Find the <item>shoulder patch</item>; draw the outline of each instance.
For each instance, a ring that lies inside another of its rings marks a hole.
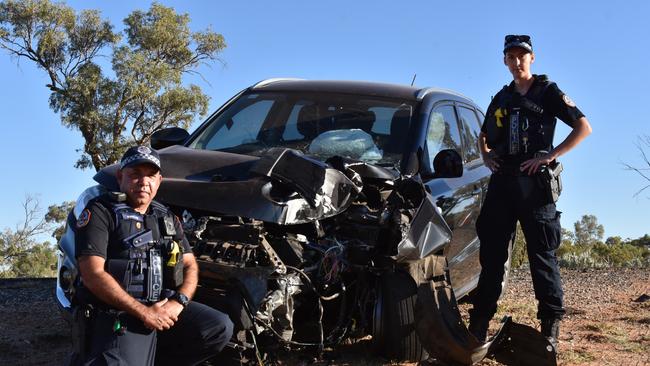
[[[568,95],[565,94],[562,96],[563,100],[567,106],[572,107],[576,107],[576,105]]]
[[[89,209],[84,209],[77,220],[76,225],[77,228],[82,228],[86,226],[89,223],[91,216]]]

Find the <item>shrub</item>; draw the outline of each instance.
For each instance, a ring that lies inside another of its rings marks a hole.
[[[596,244],[575,245],[565,244],[560,247],[557,252],[559,262],[562,267],[571,268],[592,268],[615,267],[650,267],[650,252],[647,248],[635,246],[628,243],[620,243],[612,245],[608,245],[603,243],[594,243]]]

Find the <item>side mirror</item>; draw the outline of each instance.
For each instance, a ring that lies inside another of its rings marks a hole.
[[[433,174],[426,174],[425,179],[442,178],[450,178],[461,177],[463,174],[463,167],[462,158],[456,150],[450,149],[445,149],[437,153],[433,162],[433,167],[434,171]]]
[[[159,130],[153,133],[151,137],[151,147],[157,150],[170,146],[175,145],[182,145],[186,141],[190,134],[185,130],[181,128],[177,127],[172,127]]]

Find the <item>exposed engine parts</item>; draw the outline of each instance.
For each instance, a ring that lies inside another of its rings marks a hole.
[[[303,224],[281,225],[243,217],[203,216],[186,210],[182,212],[184,229],[199,263],[201,274],[201,286],[197,295],[206,303],[229,310],[231,317],[237,317],[242,345],[252,343],[265,337],[285,346],[315,346],[322,351],[323,346],[336,344],[351,334],[369,334],[389,315],[376,306],[379,294],[375,289],[380,285],[384,272],[407,271],[398,258],[425,256],[441,248],[449,238],[449,234],[439,236],[436,242],[417,241],[423,229],[434,220],[428,216],[421,227],[414,226],[423,211],[430,216],[432,210],[422,209],[429,203],[423,185],[415,179],[390,177],[389,172],[362,164],[347,164],[342,160],[333,163],[354,181],[356,194],[350,201],[346,210],[338,215]],[[409,252],[400,253],[400,245],[406,248],[419,248],[414,254]],[[233,298],[240,298],[241,306],[232,302]],[[215,297],[215,292],[221,292],[229,295]],[[440,217],[443,232],[448,229]]]

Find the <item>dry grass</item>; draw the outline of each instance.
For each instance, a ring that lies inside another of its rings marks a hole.
[[[639,365],[650,365],[650,302],[639,303],[632,301],[643,294],[650,294],[650,270],[607,269],[592,271],[563,271],[566,304],[569,311],[562,324],[559,351],[559,364],[563,366],[610,365],[618,366]],[[67,326],[60,318],[52,295],[53,281],[40,289],[29,289],[0,288],[0,309],[6,317],[0,325],[0,364],[14,365],[61,365],[68,352],[69,342]],[[398,363],[372,356],[367,338],[350,342],[325,352],[323,359],[317,360],[296,352],[289,352],[281,358],[280,365],[355,366],[373,366],[388,365],[415,366],[414,363]],[[508,290],[500,304],[495,320],[505,315],[512,316],[514,321],[535,327],[539,326],[536,316],[536,305],[528,271],[515,271]],[[490,359],[479,362],[479,366],[492,366],[500,364]],[[460,304],[461,311],[466,317],[469,304]],[[498,326],[498,321],[493,321],[492,327]],[[46,294],[51,297],[45,300],[42,294]],[[18,297],[20,301],[7,301]]]

